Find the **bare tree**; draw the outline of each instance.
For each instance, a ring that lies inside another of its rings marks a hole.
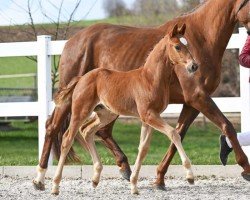
[[[148,24],[155,24],[153,23],[158,22],[160,23],[164,22],[168,19],[170,19],[179,14],[179,10],[178,4],[176,0],[135,0],[134,7],[134,13],[138,16],[143,16],[145,20],[146,20]]]
[[[109,17],[114,17],[123,16],[129,14],[129,9],[126,8],[126,4],[122,1],[124,0],[105,0],[103,3],[103,7],[105,11]]]
[[[182,5],[182,7],[184,11],[189,11],[196,7],[201,3],[204,1],[202,0],[182,0],[183,7]]]
[[[22,35],[24,40],[36,40],[37,36],[41,34],[46,34],[51,35],[53,40],[61,39],[62,40],[66,39],[72,27],[72,23],[75,22],[74,17],[82,1],[83,0],[75,0],[73,8],[69,11],[64,8],[65,0],[60,0],[60,2],[56,4],[55,1],[49,0],[39,0],[38,3],[34,7],[34,0],[26,0],[27,2],[26,7],[21,6],[14,0],[9,0],[14,4],[23,12],[23,14],[27,15],[29,22],[25,24],[19,25],[12,21],[9,28],[0,30],[0,41],[2,42],[11,41],[15,41],[15,35],[17,34]],[[56,84],[58,81],[58,74],[59,58],[53,55],[52,72],[52,85],[54,89]],[[35,12],[41,12],[46,20],[47,24],[36,24],[34,18]],[[53,8],[55,12],[52,14],[47,11],[44,5],[45,3]],[[26,57],[37,63],[37,58],[32,56]],[[1,13],[0,11],[0,15],[4,15]]]

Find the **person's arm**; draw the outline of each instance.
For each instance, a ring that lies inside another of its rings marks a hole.
[[[245,44],[241,53],[239,57],[239,61],[240,65],[242,65],[244,67],[250,68],[250,36],[248,36]]]

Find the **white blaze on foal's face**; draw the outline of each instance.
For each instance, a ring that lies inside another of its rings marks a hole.
[[[183,37],[182,38],[181,36],[180,41],[183,45],[187,46],[188,44],[187,40]]]

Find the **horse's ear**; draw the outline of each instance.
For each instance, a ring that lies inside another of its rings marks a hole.
[[[178,29],[178,33],[183,36],[185,34],[186,28],[186,24],[185,23]]]
[[[178,33],[178,24],[175,24],[174,28],[173,28],[171,33],[170,34],[171,37],[175,37]]]

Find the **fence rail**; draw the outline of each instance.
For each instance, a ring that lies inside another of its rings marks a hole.
[[[0,43],[0,57],[33,56],[37,56],[37,71],[38,101],[34,102],[26,102],[0,103],[0,117],[11,116],[38,116],[39,123],[38,127],[39,139],[39,158],[41,154],[45,135],[45,123],[48,116],[54,110],[54,104],[52,100],[51,68],[51,55],[60,55],[65,45],[66,41],[51,41],[51,36],[38,36],[37,41],[33,42]],[[249,121],[250,113],[250,86],[248,83],[249,75],[249,70],[242,67],[240,69],[240,97],[213,98],[215,102],[222,112],[228,112],[232,113],[237,112],[241,113],[241,130],[244,131],[250,130],[250,125]],[[243,47],[247,35],[244,28],[240,28],[238,34],[233,34],[228,44],[227,49],[238,49],[240,52]],[[181,113],[182,105],[173,104],[168,106],[164,113]],[[250,149],[246,148],[245,150],[250,159]]]

